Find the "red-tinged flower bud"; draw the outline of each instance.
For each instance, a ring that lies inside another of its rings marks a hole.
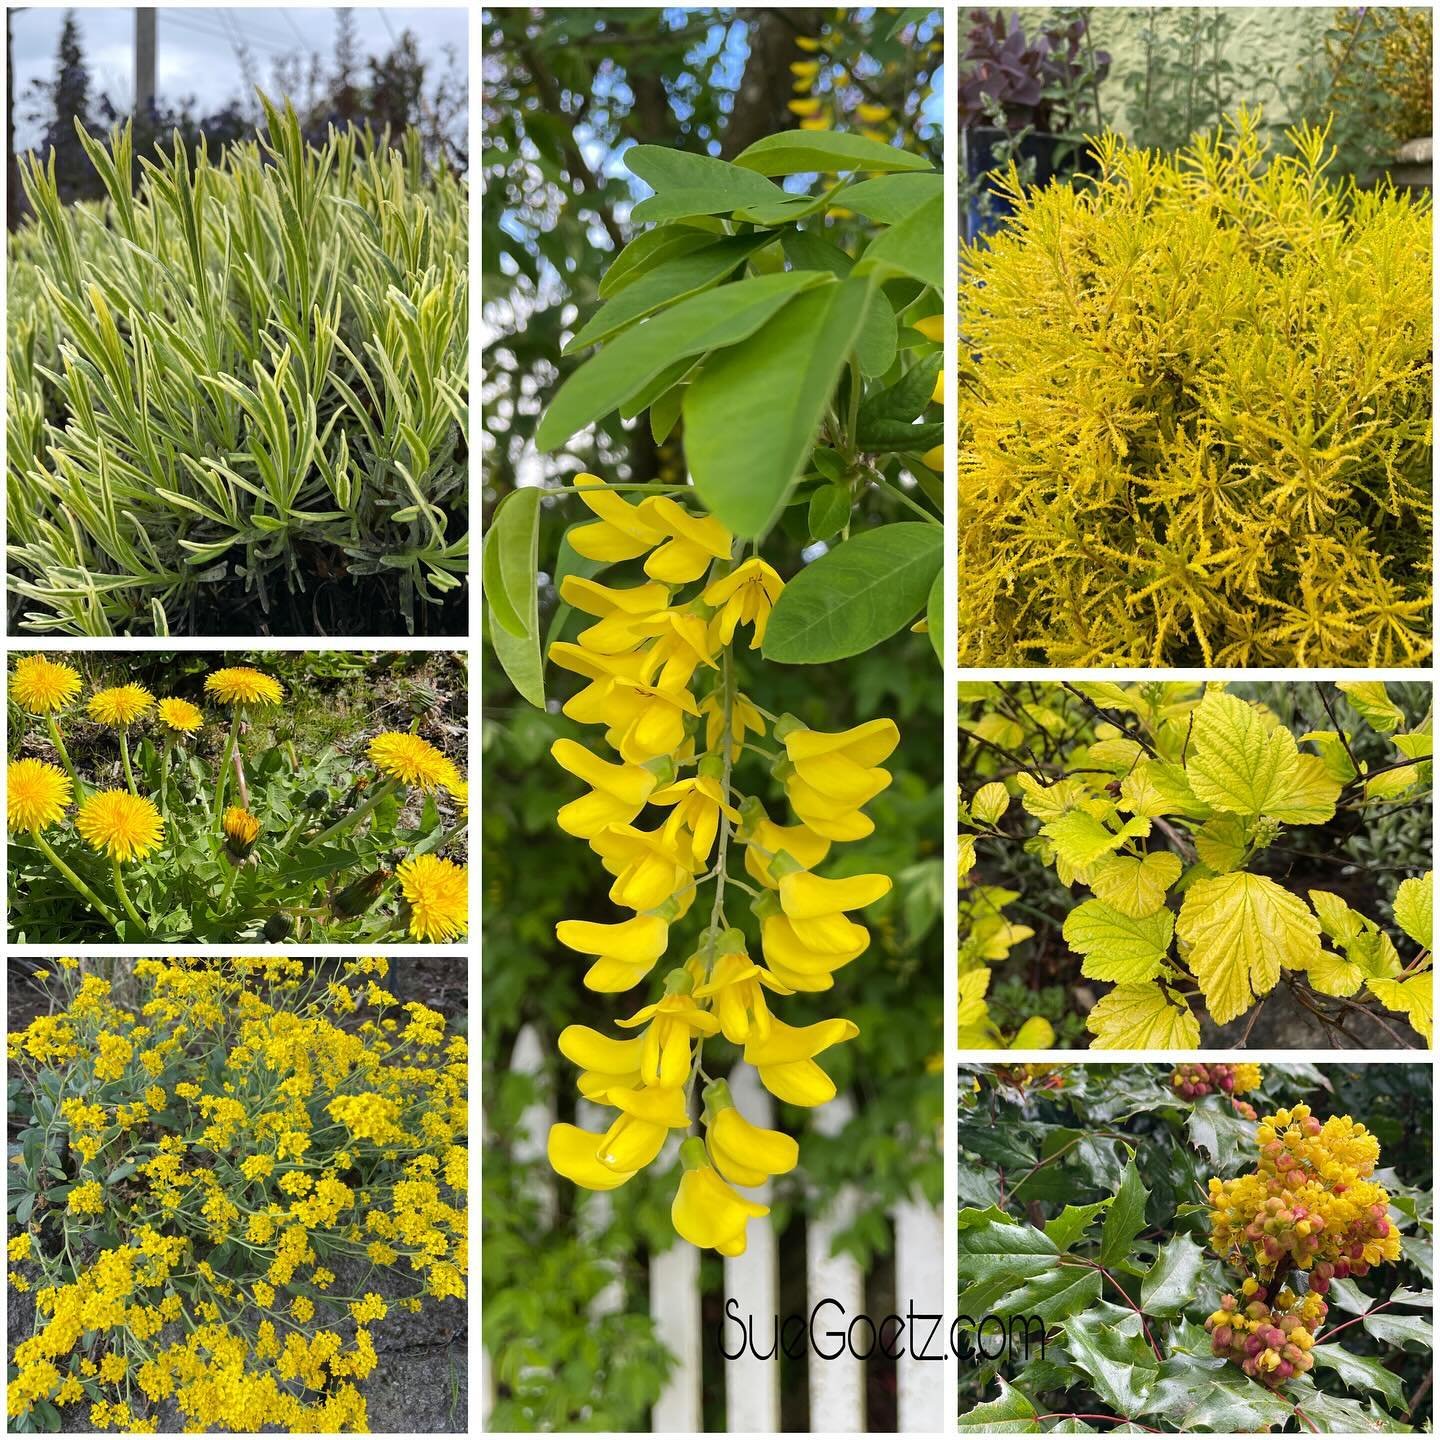
[[[1290,1378],[1294,1373],[1294,1366],[1287,1360],[1281,1360],[1273,1373],[1280,1380],[1285,1380]]]
[[[1215,1353],[1219,1354],[1228,1351],[1234,1336],[1233,1328],[1225,1324],[1215,1328],[1213,1335]]]

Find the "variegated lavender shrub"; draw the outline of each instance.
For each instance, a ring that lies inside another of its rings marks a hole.
[[[22,161],[22,178],[34,217],[12,236],[9,262],[8,495],[11,628],[89,635],[234,631],[237,625],[280,633],[459,631],[468,551],[466,193],[463,182],[445,169],[427,170],[413,136],[396,147],[360,131],[332,131],[322,147],[305,143],[294,111],[265,104],[265,131],[214,158],[179,141],[137,161],[128,128],[83,143],[109,194],[104,203],[61,206],[51,170],[35,155]]]

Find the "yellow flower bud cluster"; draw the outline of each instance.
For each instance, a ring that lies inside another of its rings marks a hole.
[[[594,619],[573,642],[555,641],[549,657],[587,682],[562,708],[570,720],[600,727],[614,759],[567,738],[551,746],[555,762],[590,788],[556,814],[560,829],[587,842],[613,880],[608,897],[624,914],[614,921],[563,920],[555,928],[560,944],[590,959],[583,984],[601,994],[623,994],[648,980],[704,885],[715,884],[709,921],[690,956],[667,971],[660,997],[617,1022],[627,1039],[572,1024],[559,1037],[560,1052],[579,1068],[580,1095],[616,1113],[603,1134],[561,1122],[551,1129],[547,1151],[554,1170],[584,1188],[609,1191],[658,1158],[672,1131],[688,1136],[679,1148],[684,1171],[671,1213],[678,1234],[698,1246],[733,1255],[744,1251],[746,1222],[769,1212],[739,1191],[794,1168],[799,1150],[791,1137],[752,1125],[736,1107],[726,1084],[700,1068],[706,1042],[728,1042],[774,1096],[808,1108],[832,1100],[837,1088],[815,1057],[859,1033],[848,1018],[792,1027],[770,1012],[767,996],[829,990],[834,973],[866,951],[870,934],[848,914],[878,901],[892,887],[888,876],[873,874],[831,879],[813,873],[837,843],[864,838],[875,828],[863,808],[891,782],[883,764],[900,740],[895,723],[881,718],[840,733],[813,732],[791,716],[771,717],[739,690],[735,649],[743,628],[757,650],[784,581],[758,555],[742,560],[731,534],[713,517],[697,515],[670,497],[652,495],[635,505],[595,476],[580,475],[576,493],[597,519],[568,532],[572,548],[588,559],[612,564],[643,559],[644,580],[621,588],[570,575],[559,587],[563,601]],[[735,774],[756,753],[785,791],[794,822],[773,822],[757,795],[740,793]],[[726,918],[727,888],[751,893],[764,963],[750,958],[751,941]],[[746,880],[729,872],[736,846],[742,847]]]
[[[1320,1295],[1312,1292],[1301,1296],[1283,1286],[1271,1302],[1269,1290],[1252,1277],[1246,1277],[1239,1299],[1233,1294],[1222,1295],[1219,1308],[1205,1319],[1205,1328],[1211,1335],[1212,1353],[1232,1360],[1249,1376],[1273,1387],[1310,1370],[1315,1362],[1311,1354],[1318,1329],[1324,1322],[1328,1307]]]
[[[1347,1115],[1320,1121],[1305,1104],[1268,1115],[1257,1127],[1258,1162],[1255,1171],[1232,1180],[1210,1179],[1211,1246],[1223,1258],[1233,1258],[1261,1276],[1258,1284],[1269,1285],[1282,1270],[1293,1266],[1309,1273],[1307,1289],[1318,1297],[1326,1293],[1332,1279],[1364,1276],[1373,1265],[1399,1259],[1399,1234],[1388,1216],[1389,1193],[1370,1178],[1379,1159],[1379,1143],[1367,1129]]]

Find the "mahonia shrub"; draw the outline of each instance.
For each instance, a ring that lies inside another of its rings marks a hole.
[[[468,871],[462,856],[468,821],[468,786],[455,762],[413,730],[380,730],[368,739],[363,759],[326,752],[301,762],[294,742],[257,745],[251,736],[284,703],[303,703],[274,677],[248,666],[219,665],[205,676],[199,697],[213,712],[181,696],[156,697],[138,681],[92,687],[81,708],[82,676],[68,661],[37,653],[19,658],[9,673],[14,745],[38,744],[50,759],[28,754],[6,765],[12,933],[22,940],[145,939],[376,939],[399,929],[411,940],[448,943],[465,936],[468,926]],[[99,740],[86,728],[84,764],[75,761],[64,737],[84,719],[101,728]],[[439,806],[443,796],[453,811],[448,826]]]
[[[525,486],[504,497],[487,534],[483,564],[491,646],[520,695],[545,705],[544,660],[580,679],[560,709],[597,740],[556,739],[552,758],[588,789],[558,809],[559,829],[587,844],[609,876],[617,919],[565,918],[554,930],[559,946],[587,958],[584,986],[603,997],[644,992],[616,1022],[620,1037],[572,1023],[557,1038],[583,1098],[610,1111],[599,1131],[561,1121],[549,1131],[548,1160],[557,1173],[588,1190],[613,1191],[677,1148],[682,1172],[670,1211],[675,1232],[697,1247],[737,1256],[767,1205],[745,1193],[797,1169],[797,1140],[747,1119],[730,1087],[742,1073],[785,1104],[812,1110],[836,1098],[838,1086],[817,1057],[860,1034],[855,1021],[833,1013],[806,1025],[783,1019],[792,997],[822,996],[870,948],[870,931],[853,917],[891,893],[890,874],[856,873],[839,848],[876,832],[865,807],[888,787],[901,730],[890,716],[870,716],[845,729],[820,729],[779,708],[766,682],[767,665],[817,665],[858,656],[919,622],[938,649],[943,537],[940,508],[943,181],[926,158],[879,138],[807,127],[763,137],[730,161],[643,145],[625,151],[625,165],[653,188],[631,217],[653,223],[619,252],[600,285],[601,305],[570,338],[566,355],[599,345],[556,389],[535,432],[541,450],[556,450],[611,413],[647,418],[656,445],[680,432],[692,483],[571,472],[566,490]],[[542,505],[575,500],[585,507],[554,559],[539,563]],[[816,547],[788,578],[763,553],[772,535]],[[554,574],[561,606],[542,649],[540,574]],[[819,173],[824,187],[809,195],[774,180]],[[859,215],[866,240],[854,255],[839,245]],[[562,628],[576,611],[584,620],[572,642]]]
[[[421,1311],[427,1301],[466,1297],[467,1045],[439,1013],[416,1001],[402,1005],[384,987],[388,961],[304,962],[297,959],[137,960],[131,977],[114,981],[68,957],[34,973],[54,1007],[8,1038],[13,1108],[22,1124],[9,1185],[11,1287],[34,1296],[34,1332],[13,1346],[6,1408],[13,1429],[59,1429],[58,1407],[87,1401],[94,1429],[154,1430],[159,1404],[172,1401],[189,1430],[334,1432],[366,1430],[364,1382],[380,1365],[373,1333],[392,1311]]]
[[[1244,1274],[1239,1298],[1227,1292],[1205,1323],[1216,1355],[1223,1355],[1240,1365],[1245,1374],[1275,1387],[1313,1368],[1316,1337],[1329,1312],[1324,1297],[1334,1279],[1364,1278],[1373,1266],[1400,1259],[1400,1234],[1389,1218],[1391,1196],[1371,1178],[1379,1158],[1379,1141],[1348,1115],[1320,1120],[1303,1104],[1267,1115],[1254,1132],[1260,1159],[1255,1170],[1234,1180],[1209,1179],[1212,1250]],[[1295,1270],[1308,1277],[1307,1289],[1298,1294],[1285,1280]]]
[[[332,129],[324,146],[306,145],[294,110],[265,103],[264,131],[213,159],[180,140],[137,158],[128,122],[104,143],[81,132],[81,141],[109,195],[105,202],[62,204],[52,167],[33,154],[19,163],[33,218],[10,236],[8,277],[7,508],[13,618],[23,629],[85,635],[237,632],[242,626],[293,634],[463,630],[463,581],[468,568],[466,189],[445,167],[427,169],[414,131],[397,148],[367,131]]]
[[[1428,1429],[1431,1332],[1433,1083],[1430,1064],[1216,1066],[1088,1063],[1045,1067],[961,1064],[956,1080],[961,1433],[1033,1433],[1118,1428],[1155,1433],[1361,1433]],[[1240,1111],[1233,1090],[1244,1087],[1264,1117]]]
[[[1244,115],[1172,156],[1134,148],[1112,134],[1095,143],[1099,174],[1093,185],[1025,190],[1014,175],[999,182],[1013,211],[1002,230],[962,254],[959,502],[959,658],[963,665],[1420,665],[1431,651],[1431,216],[1428,198],[1332,180],[1322,131],[1293,131],[1294,154],[1268,155],[1253,115]]]
[[[1061,892],[1027,894],[1033,916],[1041,902],[1061,911],[1060,933],[1082,980],[1112,985],[1089,1010],[1086,1023],[1098,1048],[1189,1049],[1200,1043],[1199,1010],[1220,1027],[1245,1015],[1281,986],[1346,1044],[1345,1020],[1363,1011],[1397,1042],[1410,1044],[1383,1014],[1394,1011],[1428,1044],[1432,1032],[1432,872],[1402,878],[1390,896],[1396,934],[1328,887],[1286,888],[1298,860],[1314,859],[1321,846],[1292,835],[1345,817],[1353,829],[1400,806],[1431,807],[1431,716],[1413,722],[1380,682],[1340,682],[1348,724],[1337,722],[1328,687],[1321,697],[1331,726],[1294,735],[1272,710],[1213,682],[1006,684],[967,681],[961,688],[961,954],[978,949],[999,960],[1034,931],[1005,920],[999,905],[1019,899],[1019,892],[970,883],[982,860],[976,847],[1020,849],[1029,875],[1052,870]]]

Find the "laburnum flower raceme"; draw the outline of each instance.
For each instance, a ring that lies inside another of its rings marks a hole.
[[[771,1094],[790,1104],[814,1108],[834,1098],[837,1088],[816,1057],[859,1033],[846,1017],[792,1026],[769,1008],[797,992],[820,992],[868,947],[868,931],[850,917],[890,891],[891,879],[874,873],[828,878],[815,873],[835,844],[864,838],[875,828],[863,808],[891,782],[882,765],[900,740],[894,721],[880,718],[836,734],[810,730],[792,716],[772,716],[739,688],[735,648],[758,649],[784,581],[758,554],[746,558],[722,524],[662,495],[633,504],[593,475],[580,475],[575,491],[597,518],[568,532],[580,555],[605,563],[643,560],[643,580],[614,586],[571,575],[561,582],[561,598],[592,620],[573,642],[553,642],[549,658],[587,682],[563,707],[568,718],[598,729],[609,754],[564,738],[551,746],[555,762],[589,788],[558,811],[559,827],[589,845],[612,878],[613,920],[562,920],[556,931],[561,945],[589,959],[584,985],[599,994],[619,995],[658,979],[656,998],[617,1021],[623,1037],[572,1024],[558,1038],[562,1055],[578,1067],[581,1096],[615,1113],[603,1134],[561,1122],[549,1132],[548,1156],[555,1171],[588,1190],[614,1190],[657,1159],[674,1133],[683,1173],[671,1209],[676,1232],[696,1246],[736,1256],[745,1250],[747,1223],[769,1210],[743,1193],[795,1168],[799,1150],[792,1137],[752,1124],[738,1109],[727,1082],[736,1064],[750,1065]],[[671,950],[671,931],[704,895],[709,919],[689,955],[661,970]],[[786,822],[772,818],[759,795],[738,788],[746,766],[779,780],[792,813]],[[759,956],[729,913],[736,887],[748,891],[759,934]],[[738,846],[748,879],[730,873]]]
[[[335,1433],[366,1430],[365,1380],[382,1365],[372,1330],[389,1316],[467,1294],[467,1045],[439,1012],[389,993],[384,959],[326,963],[268,959],[135,961],[138,1010],[124,1009],[101,974],[83,974],[73,958],[38,973],[56,1008],[8,1037],[8,1056],[20,1086],[11,1108],[28,1117],[10,1189],[25,1188],[7,1245],[11,1287],[35,1294],[34,1332],[14,1346],[6,1406],[10,1420],[43,1427],[49,1408],[89,1400],[88,1423],[97,1430],[154,1431],[161,1404],[174,1404],[188,1431]]]
[[[1246,1274],[1238,1297],[1228,1293],[1206,1321],[1215,1354],[1229,1357],[1249,1375],[1274,1387],[1313,1366],[1311,1351],[1329,1310],[1324,1298],[1333,1280],[1363,1277],[1374,1266],[1400,1258],[1400,1235],[1389,1216],[1390,1194],[1371,1178],[1379,1159],[1379,1143],[1366,1127],[1347,1116],[1333,1116],[1322,1122],[1303,1104],[1266,1116],[1255,1129],[1259,1158],[1255,1171],[1231,1180],[1209,1180],[1210,1240],[1216,1255]]]

